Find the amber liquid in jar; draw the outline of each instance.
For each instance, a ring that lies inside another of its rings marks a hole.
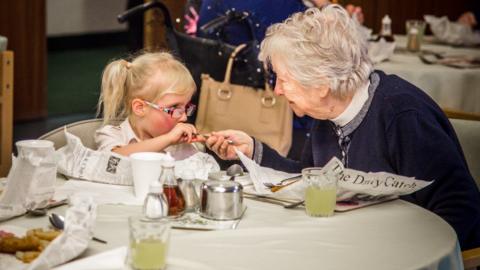
[[[168,204],[169,207],[168,212],[168,216],[179,216],[183,214],[185,209],[185,200],[181,191],[178,185],[164,185],[163,188],[163,193],[165,194]]]

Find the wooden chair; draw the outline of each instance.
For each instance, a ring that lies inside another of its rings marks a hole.
[[[447,108],[443,108],[444,113],[446,114],[448,118],[453,119],[458,119],[471,120],[480,121],[480,114],[472,113],[465,112],[451,109]]]
[[[479,269],[480,265],[480,247],[464,251],[462,253],[464,268],[466,270],[472,270]]]
[[[469,113],[443,108],[444,112],[450,120],[455,130],[461,145],[470,170],[479,188],[480,188],[480,114]],[[480,247],[463,251],[462,254],[464,269],[471,270],[480,269]]]
[[[11,165],[12,146],[13,124],[13,51],[2,51],[0,54],[0,154],[0,176],[3,177],[7,175]]]

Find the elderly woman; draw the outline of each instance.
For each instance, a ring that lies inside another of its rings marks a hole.
[[[223,159],[237,159],[233,145],[261,165],[288,172],[299,172],[303,168],[311,166],[322,166],[334,156],[340,158],[346,167],[369,172],[383,171],[435,182],[424,189],[402,198],[432,211],[442,217],[455,229],[462,249],[467,249],[480,246],[480,194],[470,173],[452,126],[440,108],[420,89],[396,76],[373,70],[371,62],[368,57],[366,44],[360,36],[356,24],[339,5],[331,5],[321,9],[310,9],[303,13],[296,13],[284,22],[270,27],[261,46],[260,58],[271,64],[277,76],[275,93],[286,98],[295,114],[311,116],[315,121],[300,161],[289,160],[281,156],[268,146],[240,131],[229,130],[217,132],[206,141],[207,146]],[[234,145],[227,144],[226,138],[233,141]]]

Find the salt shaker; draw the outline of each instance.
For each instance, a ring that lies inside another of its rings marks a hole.
[[[196,190],[194,180],[195,182],[195,176],[194,171],[190,170],[186,170],[182,172],[181,177],[182,178],[178,179],[180,190],[182,191],[185,201],[185,212],[195,212],[198,210],[199,206],[199,198]]]
[[[149,192],[146,196],[143,207],[143,214],[146,218],[151,219],[159,219],[167,216],[169,207],[168,206],[167,200],[163,191],[163,186],[157,181],[153,181],[150,185]]]

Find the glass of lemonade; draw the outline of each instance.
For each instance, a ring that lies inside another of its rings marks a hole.
[[[130,243],[126,262],[131,269],[140,270],[162,270],[166,268],[166,260],[169,242],[170,230],[170,224],[167,219],[153,220],[147,219],[143,217],[129,217]]]
[[[302,170],[302,180],[306,183],[305,202],[306,213],[310,216],[319,217],[327,217],[333,215],[336,204],[336,199],[337,181],[336,177],[324,175],[321,169],[313,167],[311,168],[306,168]]]

